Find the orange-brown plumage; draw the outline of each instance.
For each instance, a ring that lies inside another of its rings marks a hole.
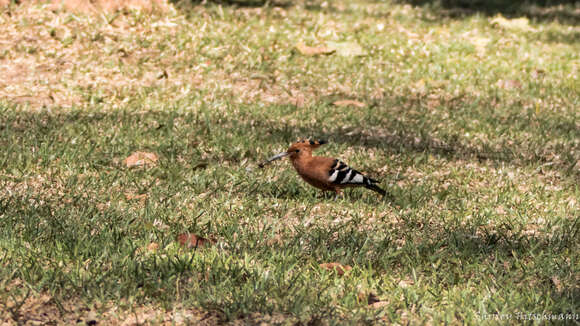
[[[301,140],[291,145],[286,152],[281,153],[274,156],[264,163],[260,164],[261,168],[266,163],[283,157],[288,155],[292,164],[302,179],[311,185],[324,191],[334,191],[338,196],[343,188],[352,187],[364,187],[385,195],[385,191],[376,185],[379,181],[366,177],[356,170],[352,169],[342,162],[336,159],[318,156],[312,156],[312,151],[321,145],[326,143],[325,141]]]

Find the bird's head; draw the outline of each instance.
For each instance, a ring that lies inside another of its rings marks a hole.
[[[296,158],[307,153],[311,154],[314,149],[316,149],[322,145],[328,143],[323,140],[313,140],[303,139],[305,140],[300,140],[294,143],[290,146],[286,152],[288,156],[292,159]]]
[[[266,164],[271,162],[282,158],[288,155],[292,160],[297,158],[303,155],[311,155],[312,151],[322,145],[328,143],[324,140],[312,140],[304,139],[296,142],[290,145],[286,152],[279,153],[273,156],[266,161],[260,164],[259,166],[262,167]]]

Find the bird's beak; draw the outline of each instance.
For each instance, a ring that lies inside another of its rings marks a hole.
[[[287,152],[283,152],[278,154],[277,154],[271,157],[264,162],[260,163],[259,166],[262,167],[267,164],[271,162],[282,158],[290,154]]]

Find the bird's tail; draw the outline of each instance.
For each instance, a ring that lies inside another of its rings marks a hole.
[[[372,183],[370,184],[366,184],[365,186],[366,188],[374,191],[382,195],[382,196],[386,196],[387,194],[387,192],[381,188],[376,185]]]

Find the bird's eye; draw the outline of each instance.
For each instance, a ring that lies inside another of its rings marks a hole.
[[[296,153],[300,152],[300,150],[296,149],[298,150],[295,150]]]

